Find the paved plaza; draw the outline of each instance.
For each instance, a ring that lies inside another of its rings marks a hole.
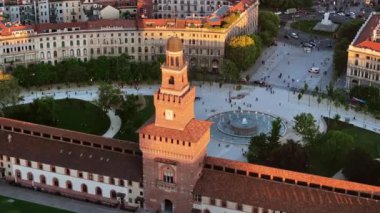
[[[341,120],[347,120],[354,125],[360,127],[376,132],[380,132],[380,123],[371,116],[351,110],[346,111],[343,107],[337,108],[324,99],[319,105],[315,97],[304,95],[300,101],[297,97],[298,93],[294,93],[284,88],[274,88],[272,92],[265,88],[250,86],[244,86],[241,90],[237,91],[234,85],[223,85],[221,89],[216,83],[211,85],[208,83],[203,84],[195,82],[197,95],[201,99],[195,102],[195,113],[197,118],[202,119],[208,119],[215,114],[227,111],[236,110],[252,110],[268,114],[280,118],[287,123],[288,128],[287,132],[291,131],[291,127],[293,124],[293,117],[298,114],[304,112],[312,113],[320,126],[320,130],[324,131],[326,127],[322,121],[320,116],[332,117],[339,113]],[[221,136],[217,134],[212,135],[208,150],[208,155],[242,161],[245,161],[243,154],[249,147],[243,143],[236,143],[230,138]],[[67,97],[85,100],[92,101],[97,99],[97,86],[90,87],[53,89],[43,91],[23,92],[24,102],[30,102],[38,97],[47,96],[52,96],[56,99],[62,99]],[[152,95],[158,89],[158,85],[143,85],[137,90],[133,87],[125,87],[121,89],[125,94]],[[229,103],[229,97],[240,96],[240,99],[233,99]],[[298,136],[286,134],[286,138],[293,138]]]
[[[261,58],[257,62],[256,66],[250,71],[251,75],[251,81],[256,80],[261,80],[266,82],[266,83],[275,87],[292,88],[296,88],[298,89],[303,88],[305,83],[308,84],[308,88],[312,90],[317,86],[322,89],[326,88],[332,78],[332,59],[333,51],[330,49],[318,49],[318,47],[312,49],[311,53],[306,53],[300,45],[293,45],[281,42],[279,42],[277,47],[271,47],[265,50]],[[318,74],[307,72],[312,67],[316,67],[320,68],[320,73]]]

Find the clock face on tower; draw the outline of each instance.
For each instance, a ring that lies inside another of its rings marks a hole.
[[[165,119],[168,120],[173,120],[174,114],[172,110],[166,109],[165,112]]]

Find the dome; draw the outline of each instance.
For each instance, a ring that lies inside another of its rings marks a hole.
[[[167,40],[166,49],[167,51],[174,52],[178,52],[183,50],[183,47],[181,39],[177,37],[171,37]]]

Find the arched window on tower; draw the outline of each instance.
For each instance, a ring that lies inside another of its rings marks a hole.
[[[170,66],[174,66],[174,61],[173,57],[170,57]]]
[[[174,82],[174,77],[172,76],[170,76],[168,84],[169,82],[170,85],[174,85],[175,81]]]
[[[171,183],[175,182],[174,181],[173,175],[173,171],[169,170],[165,170],[163,176],[163,178],[164,182]]]
[[[178,68],[179,64],[179,57],[176,57],[176,65]]]

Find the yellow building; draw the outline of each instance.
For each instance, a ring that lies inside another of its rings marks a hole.
[[[348,89],[349,89],[357,85],[363,85],[380,86],[380,13],[373,13],[367,20],[363,25],[352,42],[349,46],[348,51],[347,74],[346,81],[346,85]]]

